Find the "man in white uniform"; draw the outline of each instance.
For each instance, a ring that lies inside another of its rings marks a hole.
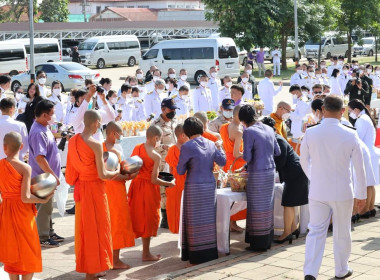
[[[292,122],[291,125],[292,142],[297,143],[299,143],[299,138],[303,136],[302,127],[302,121],[308,112],[309,108],[309,106],[305,99],[305,98],[302,93],[301,88],[297,85],[295,85],[290,87],[289,91],[293,96],[293,102],[296,106],[294,111],[292,112],[291,113],[290,118]]]
[[[231,97],[230,89],[232,85],[232,80],[230,76],[225,76],[223,79],[224,87],[221,87],[219,91],[219,101],[221,102],[225,99],[230,99]]]
[[[275,48],[271,53],[273,61],[273,70],[274,76],[276,76],[276,72],[279,77],[280,75],[280,67],[281,53],[278,48],[278,46],[275,46]]]
[[[186,86],[184,85],[179,88],[178,94],[171,96],[172,99],[174,99],[174,104],[175,102],[176,107],[178,107],[177,111],[177,115],[179,116],[184,115],[189,116],[190,110],[191,108],[190,103],[189,92],[189,88]]]
[[[153,73],[152,81],[150,81],[145,84],[146,94],[152,93],[155,88],[155,82],[160,79],[161,79],[161,71],[159,69],[155,69]]]
[[[201,111],[207,112],[208,111],[212,110],[212,98],[210,89],[208,87],[208,77],[203,75],[200,79],[200,86],[199,86],[194,90],[193,95],[193,105],[194,113]]]
[[[186,86],[190,91],[190,85],[187,81],[188,76],[187,75],[187,70],[185,69],[181,69],[180,72],[180,76],[178,81],[177,82],[178,91],[182,86]]]
[[[303,71],[301,65],[298,64],[295,69],[296,72],[291,76],[290,82],[290,86],[297,84],[298,85],[302,86],[303,84]]]
[[[156,119],[161,113],[161,100],[162,102],[161,96],[163,96],[163,94],[165,87],[165,81],[162,79],[157,79],[154,83],[155,87],[153,91],[147,94],[144,101],[145,109],[146,116],[149,117],[153,113]]]
[[[212,67],[211,67],[209,71],[210,75],[210,78],[208,82],[208,86],[211,92],[212,100],[211,109],[214,111],[218,111],[219,105],[219,91],[221,87],[221,81],[217,76],[218,73],[216,67],[214,66]]]
[[[273,111],[273,100],[276,95],[281,92],[282,88],[282,82],[279,82],[280,87],[276,90],[275,91],[274,85],[271,79],[273,76],[272,71],[268,68],[265,72],[265,78],[261,81],[259,82],[258,89],[258,93],[261,100],[263,101],[264,105],[263,115],[265,116],[270,115]]]
[[[306,248],[304,270],[305,280],[316,280],[322,262],[327,232],[331,217],[334,225],[334,233],[333,237],[334,245],[335,275],[336,279],[343,279],[352,275],[353,271],[349,267],[348,262],[351,250],[351,216],[354,202],[354,198],[358,199],[358,206],[364,205],[366,197],[366,179],[363,161],[363,156],[358,136],[354,129],[341,125],[340,120],[344,112],[342,99],[335,96],[327,96],[324,101],[323,111],[324,119],[321,124],[308,128],[302,142],[300,162],[303,169],[310,181],[309,196],[309,203],[310,221],[308,226],[309,232],[306,238]],[[354,168],[358,183],[353,190],[351,171],[351,163]]]

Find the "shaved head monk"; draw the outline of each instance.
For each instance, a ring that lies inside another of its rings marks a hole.
[[[204,127],[204,131],[202,135],[205,138],[211,141],[215,142],[219,140],[221,140],[221,138],[219,134],[211,131],[208,128],[208,118],[206,112],[201,111],[203,112],[198,112],[194,114],[194,117],[200,120],[202,123]]]
[[[32,280],[34,272],[42,272],[42,265],[41,250],[35,217],[37,213],[35,203],[45,203],[51,199],[54,192],[43,200],[30,193],[31,167],[19,160],[19,152],[23,147],[21,134],[15,132],[11,132],[4,135],[3,147],[6,158],[0,160],[0,174],[6,174],[0,181],[0,251],[0,260],[4,265],[4,269],[9,275],[10,280],[19,280],[21,275],[22,280]]]
[[[131,156],[137,155],[143,160],[143,164],[136,178],[133,179],[128,193],[133,228],[136,238],[141,237],[143,246],[142,261],[156,261],[160,259],[161,255],[152,255],[150,251],[150,238],[157,235],[160,219],[159,210],[160,212],[160,186],[175,187],[175,180],[169,182],[158,179],[161,156],[155,149],[160,143],[163,132],[158,126],[152,125],[146,130],[146,143],[138,144],[134,149]]]
[[[112,180],[105,180],[105,186],[110,214],[113,249],[113,263],[114,261],[113,269],[128,269],[130,266],[124,263],[120,259],[120,249],[135,246],[135,236],[133,230],[129,206],[127,198],[126,181],[136,177],[137,173],[132,174],[118,174],[117,177]],[[107,124],[106,131],[106,139],[103,145],[104,151],[115,153],[121,162],[121,155],[118,149],[115,148],[115,144],[120,143],[122,136],[122,128],[120,124],[114,121],[112,121]]]
[[[74,197],[76,204],[75,237],[76,271],[82,273],[86,273],[86,280],[92,280],[105,275],[102,272],[113,268],[112,243],[111,229],[107,199],[104,180],[116,178],[120,171],[118,166],[117,170],[111,171],[106,170],[103,159],[103,144],[94,139],[93,135],[97,133],[101,127],[101,116],[96,110],[88,110],[84,115],[84,123],[85,127],[82,133],[78,134],[71,138],[69,142],[66,172],[66,180],[68,184],[75,186],[74,191]]]

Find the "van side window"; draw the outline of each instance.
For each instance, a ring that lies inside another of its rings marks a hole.
[[[131,41],[127,42],[128,49],[137,49],[135,48],[139,49],[139,43],[136,41]]]
[[[237,58],[238,56],[238,54],[235,46],[221,46],[218,48],[218,52],[219,58],[223,59],[224,58]]]
[[[143,60],[152,59],[157,58],[158,53],[158,49],[153,49],[149,50],[143,57]]]
[[[200,48],[189,48],[189,58],[184,58],[187,59],[214,59],[214,49],[211,47],[204,47]]]
[[[96,46],[95,51],[104,49],[104,43],[100,43]]]
[[[14,49],[7,50],[3,49],[5,50],[0,50],[0,62],[10,61],[14,60],[25,59],[24,52],[22,49],[18,49],[14,50]]]
[[[175,49],[162,49],[162,53],[165,60],[182,60],[183,55],[182,54],[183,49],[181,48],[177,48]]]
[[[58,44],[35,44],[34,47],[34,52],[35,54],[46,53],[55,53],[59,52],[59,49]],[[25,47],[27,54],[30,54],[30,45],[25,45]]]
[[[116,50],[117,49],[115,45],[115,43],[111,42],[113,43],[109,42],[106,44],[108,45],[108,49],[111,50]]]

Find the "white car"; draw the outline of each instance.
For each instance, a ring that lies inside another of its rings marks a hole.
[[[98,84],[100,80],[100,74],[96,71],[88,68],[80,64],[73,62],[52,62],[48,63],[40,64],[35,67],[35,73],[41,70],[45,72],[47,76],[47,80],[46,85],[51,86],[52,82],[56,80],[60,81],[62,83],[63,87],[62,91],[67,91],[74,88],[83,88],[84,86],[85,79],[92,79],[95,84]],[[30,82],[30,71],[23,73],[12,77],[11,88],[14,92],[15,87],[19,87],[22,86],[25,91]]]
[[[356,43],[353,48],[353,56],[355,57],[358,55],[362,55],[373,56],[375,52],[376,46],[374,37],[367,37],[360,40],[362,41],[362,45],[360,45]]]
[[[241,49],[238,47],[236,47],[238,54],[239,60],[239,64],[243,66],[247,63],[247,56],[248,52],[246,50],[242,49]]]

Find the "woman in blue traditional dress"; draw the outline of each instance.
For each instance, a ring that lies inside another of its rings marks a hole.
[[[263,251],[270,249],[274,233],[274,219],[273,215],[274,199],[275,171],[275,166],[274,157],[281,154],[279,146],[275,138],[275,134],[273,129],[257,120],[257,116],[255,108],[251,105],[244,105],[239,112],[239,118],[241,122],[246,128],[243,133],[243,141],[244,145],[243,158],[247,163],[248,181],[246,188],[247,198],[247,208],[246,231],[245,242],[251,244],[247,249],[258,251]]]
[[[197,118],[191,117],[185,120],[183,127],[184,132],[191,140],[182,145],[177,170],[179,175],[183,175],[187,172],[183,196],[182,235],[182,248],[181,257],[183,261],[189,260],[190,264],[198,264],[213,260],[218,258],[216,230],[216,183],[213,174],[214,163],[223,166],[226,164],[226,158],[220,144],[212,142],[201,136],[203,133],[203,125]]]

